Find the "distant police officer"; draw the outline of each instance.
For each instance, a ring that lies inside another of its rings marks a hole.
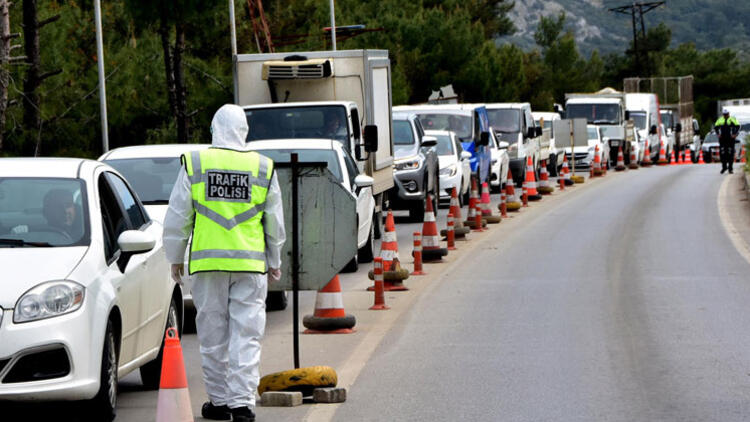
[[[725,108],[722,111],[723,116],[718,119],[715,124],[715,131],[719,137],[720,151],[720,158],[722,165],[721,174],[728,170],[731,175],[733,172],[733,164],[735,153],[735,140],[738,135],[740,126],[739,123],[735,117],[730,117],[729,109]]]
[[[179,282],[184,270],[183,265],[188,240],[192,234],[189,257],[189,272],[193,278],[192,295],[197,310],[196,323],[205,385],[210,401],[203,404],[202,417],[214,420],[254,421],[255,392],[259,382],[260,342],[265,330],[265,301],[267,290],[267,272],[273,281],[280,278],[281,248],[285,240],[282,202],[273,161],[246,148],[248,127],[244,111],[237,105],[224,105],[215,114],[211,124],[212,148],[183,155],[183,166],[171,195],[164,225],[164,245],[168,260],[172,263],[172,277]]]

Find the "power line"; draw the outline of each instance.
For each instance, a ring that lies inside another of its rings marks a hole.
[[[645,14],[665,4],[667,1],[641,2],[635,2],[631,3],[633,4],[611,8],[608,11],[630,15],[632,19],[634,54],[636,67],[636,71],[640,74],[641,70],[641,53],[638,47],[638,41],[639,37],[644,40],[646,35],[645,27],[644,14]]]

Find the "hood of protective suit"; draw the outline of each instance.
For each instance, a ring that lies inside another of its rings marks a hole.
[[[249,129],[244,111],[240,106],[229,104],[224,104],[215,114],[211,124],[212,142],[212,146],[222,148],[236,150],[247,150],[246,139]]]

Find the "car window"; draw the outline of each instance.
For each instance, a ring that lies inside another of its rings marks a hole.
[[[291,162],[291,153],[297,153],[299,162],[323,162],[327,163],[327,168],[339,182],[343,182],[343,176],[336,151],[332,149],[266,149],[256,151],[277,163],[287,163]]]
[[[598,129],[599,128],[594,127],[590,127],[587,129],[588,133],[588,139],[593,140],[598,139],[598,134],[599,136]]]
[[[102,215],[102,225],[104,242],[105,258],[109,264],[114,257],[119,249],[117,241],[120,234],[128,229],[127,221],[123,213],[116,196],[104,173],[98,178],[98,189],[100,200],[100,204]]]
[[[346,107],[339,105],[327,105],[325,106],[270,107],[266,109],[260,108],[255,108],[245,111],[249,129],[247,137],[247,142],[258,140],[298,138],[320,138],[335,139],[341,142],[345,148],[349,149],[349,132]]]
[[[519,122],[520,121],[519,110],[515,109],[489,109],[487,111],[490,123],[493,129],[493,130],[507,133],[518,132],[520,131]]]
[[[150,220],[145,216],[147,215],[138,202],[124,181],[119,177],[113,173],[107,172],[106,177],[119,198],[124,209],[128,217],[131,229],[139,229]]]
[[[393,135],[394,145],[413,145],[415,142],[414,135],[411,124],[406,120],[393,120],[393,127],[394,131]]]
[[[90,244],[88,210],[85,183],[82,179],[62,178],[29,178],[12,177],[8,178],[0,178],[0,238],[57,246],[78,246]],[[0,245],[0,247],[17,246],[13,243],[7,242]]]
[[[347,151],[343,151],[344,161],[348,174],[350,178],[350,181],[353,185],[355,177],[359,175],[359,170],[354,160],[351,156]]]
[[[146,158],[124,159],[105,160],[105,162],[120,172],[128,181],[136,192],[142,203],[148,205],[167,204],[181,165],[179,157],[150,157]]]
[[[437,140],[437,154],[440,156],[450,156],[455,154],[452,143],[450,135],[433,135]]]
[[[455,152],[456,150],[459,156],[462,151],[463,151],[463,147],[458,137],[454,137],[455,148]]]
[[[443,130],[455,132],[459,138],[466,142],[472,141],[472,117],[470,116],[457,114],[429,113],[422,113],[418,115],[419,123],[427,130]]]

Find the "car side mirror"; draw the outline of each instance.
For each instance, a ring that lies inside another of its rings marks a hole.
[[[650,128],[649,133],[650,135],[654,135],[657,134],[657,127],[656,125],[652,125]]]
[[[433,136],[428,135],[424,135],[421,142],[420,146],[423,147],[432,147],[437,146],[437,138]]]
[[[468,160],[472,158],[472,154],[466,151],[462,151],[460,154],[460,155],[461,160]]]
[[[501,150],[508,149],[510,145],[507,141],[500,141],[498,145],[498,148]]]
[[[134,254],[147,252],[153,249],[156,244],[156,239],[148,233],[137,230],[128,230],[123,232],[122,232],[118,238],[118,244],[123,253],[127,253]]]
[[[489,144],[490,136],[489,132],[485,131],[480,133],[480,145],[483,146],[488,146]]]
[[[376,152],[378,149],[378,129],[376,125],[366,125],[364,128],[364,143],[365,151],[369,153],[372,152]]]
[[[371,177],[366,175],[361,174],[357,176],[356,176],[354,180],[354,184],[359,188],[369,187],[373,185],[375,180]]]
[[[682,131],[682,127],[681,123],[677,123],[675,126],[675,132],[680,132]]]

